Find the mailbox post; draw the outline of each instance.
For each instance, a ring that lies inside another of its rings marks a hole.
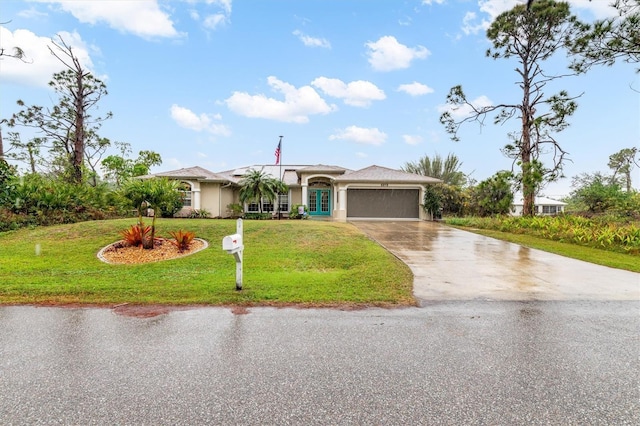
[[[243,251],[244,247],[243,242],[243,224],[242,219],[237,219],[236,226],[236,233],[231,235],[225,236],[222,241],[222,249],[226,251],[230,254],[233,254],[236,261],[236,290],[242,290],[243,274]]]

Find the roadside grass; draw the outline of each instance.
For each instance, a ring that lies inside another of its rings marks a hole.
[[[235,291],[235,259],[221,249],[222,237],[235,233],[235,220],[161,219],[156,220],[157,234],[168,237],[170,231],[181,229],[194,232],[196,236],[209,242],[208,248],[192,255],[173,260],[137,265],[114,265],[102,263],[96,256],[101,248],[120,239],[119,231],[135,223],[135,219],[86,222],[0,233],[0,304],[128,304],[283,305],[297,304],[315,306],[355,305],[370,306],[401,306],[416,305],[412,293],[413,275],[406,265],[347,223],[304,221],[244,221],[244,250],[243,291]]]
[[[591,247],[582,246],[575,244],[556,241],[534,236],[486,229],[455,225],[447,223],[447,225],[482,235],[536,249],[592,263],[619,269],[635,272],[640,272],[640,257],[628,254],[613,252]]]

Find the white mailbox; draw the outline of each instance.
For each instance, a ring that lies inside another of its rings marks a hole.
[[[243,248],[242,245],[242,235],[238,234],[233,234],[224,237],[222,241],[222,249],[230,252],[235,250],[239,250]]]
[[[243,252],[244,248],[243,241],[243,219],[237,219],[236,226],[236,233],[234,234],[223,237],[222,244],[222,249],[234,256],[236,263],[236,290],[242,290],[243,272]]]

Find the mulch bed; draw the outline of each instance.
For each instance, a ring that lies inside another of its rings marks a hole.
[[[98,253],[98,257],[104,262],[112,264],[137,264],[154,262],[179,258],[193,254],[208,247],[208,243],[204,240],[200,239],[194,239],[187,250],[179,251],[177,247],[168,240],[162,239],[157,239],[153,249],[146,249],[127,245],[124,241],[119,241],[104,248]]]

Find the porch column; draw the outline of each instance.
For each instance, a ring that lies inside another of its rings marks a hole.
[[[338,188],[338,207],[337,211],[336,220],[342,221],[346,221],[347,216],[346,212],[347,204],[347,192],[346,188]]]
[[[193,206],[192,206],[194,210],[200,210],[201,208],[201,197],[200,184],[201,183],[197,182],[192,185],[192,202]]]
[[[427,217],[427,213],[424,209],[421,204],[420,203],[419,209],[419,219],[422,220],[429,220],[431,219]],[[421,185],[419,189],[419,204],[420,200],[424,200],[424,194],[426,190],[425,186]]]
[[[302,194],[301,199],[302,197],[301,204],[302,204],[308,207],[308,201],[307,203],[308,197],[308,185],[305,183],[303,183],[301,187],[302,191]]]
[[[346,200],[347,202],[346,195],[346,188],[340,188],[338,194],[339,211],[340,210],[346,210]]]

